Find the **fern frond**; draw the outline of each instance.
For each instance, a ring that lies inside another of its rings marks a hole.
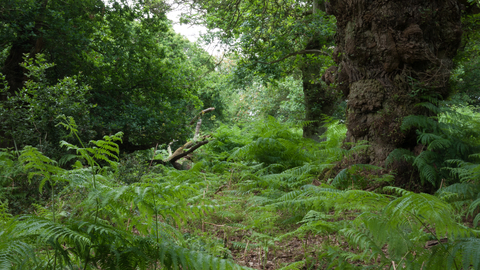
[[[90,239],[85,235],[72,230],[67,227],[44,218],[35,216],[21,216],[15,225],[15,229],[17,237],[23,236],[34,235],[38,235],[40,241],[45,242],[51,239],[62,242],[62,241],[66,241],[75,243],[80,246],[86,246],[91,244]]]
[[[355,229],[346,228],[339,231],[340,232],[348,238],[354,243],[354,245],[359,247],[363,250],[369,250],[371,251],[371,255],[368,259],[376,258],[378,255],[381,259],[382,260],[386,260],[386,259],[385,255],[380,247],[376,245],[376,243],[367,235],[366,234]]]
[[[386,167],[387,166],[395,161],[403,160],[408,162],[413,163],[413,162],[415,158],[414,154],[409,150],[401,148],[396,148],[398,149],[394,149],[388,156],[385,162]]]
[[[405,117],[402,122],[401,127],[402,131],[405,131],[413,127],[420,127],[426,130],[430,130],[434,132],[438,132],[438,122],[426,116],[416,115],[411,115],[406,117]]]
[[[391,218],[389,224],[394,227],[403,225],[409,222],[415,222],[419,221],[423,224],[430,224],[435,226],[437,235],[439,236],[450,235],[454,237],[465,235],[467,232],[453,220],[453,207],[436,197],[428,194],[420,193],[422,194],[410,193],[391,201],[385,208],[383,212],[385,215]]]
[[[332,185],[336,187],[344,187],[348,186],[351,182],[355,182],[355,179],[359,173],[360,172],[366,170],[370,170],[372,171],[376,170],[380,170],[383,168],[369,164],[354,164],[347,168],[346,168],[339,172],[332,182]]]
[[[390,198],[386,195],[360,190],[348,190],[341,195],[335,202],[335,208],[343,210],[346,209],[351,210],[355,209],[364,211],[371,210],[376,210],[384,207],[390,203]]]
[[[415,159],[413,165],[417,167],[419,171],[421,180],[423,184],[425,180],[429,182],[433,185],[435,186],[437,183],[439,178],[438,175],[438,170],[435,165],[434,162],[436,160],[437,154],[431,151],[422,151]]]
[[[471,183],[465,182],[463,183],[456,183],[440,189],[436,192],[436,196],[437,196],[443,200],[452,202],[462,200],[471,200],[475,198],[480,191],[480,183]]]
[[[438,107],[438,99],[434,99],[433,102],[424,102],[416,104],[415,106],[420,106],[428,109],[435,114],[438,114],[443,112],[443,110],[442,109]],[[430,96],[429,99],[431,98]]]
[[[448,266],[451,267],[454,259],[459,257],[462,258],[463,269],[471,269],[472,266],[474,270],[475,269],[480,269],[480,238],[466,238],[464,239],[460,239],[455,245],[452,250],[451,258],[449,258],[448,262]]]
[[[30,181],[35,176],[41,176],[42,179],[39,186],[40,193],[42,190],[47,180],[48,181],[53,179],[54,175],[61,174],[64,170],[55,165],[55,161],[43,155],[37,148],[29,146],[25,146],[21,153],[22,153],[19,157],[19,161],[23,163],[26,170],[31,170],[28,174],[28,180]],[[58,180],[61,178],[55,178]]]
[[[303,218],[299,223],[307,223],[320,220],[325,220],[331,217],[330,216],[330,215],[325,214],[325,213],[313,210],[310,210]]]
[[[81,156],[70,154],[65,154],[67,155],[63,155],[58,162],[59,166],[63,166],[69,162],[70,160],[75,159],[80,157]]]
[[[9,239],[6,235],[1,235],[6,232],[0,232],[0,237],[3,239],[0,242],[0,269],[12,269],[16,265],[20,265],[25,264],[26,261],[34,261],[35,259],[34,251],[32,247],[26,243],[20,240],[13,239]]]

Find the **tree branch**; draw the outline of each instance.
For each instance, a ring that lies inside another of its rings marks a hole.
[[[277,60],[269,62],[259,61],[252,61],[256,63],[268,64],[272,64],[283,61],[284,60],[292,56],[303,54],[319,54],[327,56],[329,56],[329,54],[322,50],[312,49],[305,49],[307,50],[303,50],[291,53]]]
[[[215,110],[214,106],[203,110],[192,119],[189,124],[190,125],[194,124],[197,119],[206,113]]]
[[[209,140],[206,140],[198,142],[196,144],[187,151],[180,154],[174,156],[169,159],[169,162],[173,164],[174,163],[179,159],[184,157],[193,152],[197,149],[203,145],[204,145],[210,142]]]

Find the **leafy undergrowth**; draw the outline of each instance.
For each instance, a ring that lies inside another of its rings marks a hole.
[[[340,147],[346,131],[345,126],[331,119],[326,122],[328,129],[324,141],[319,143],[303,139],[297,129],[285,126],[272,119],[242,128],[220,127],[209,145],[200,153],[188,171],[180,171],[160,165],[153,166],[151,161],[158,153],[147,151],[128,158],[129,162],[118,161],[118,143],[121,139],[121,133],[85,145],[78,139],[76,127],[72,119],[64,118],[63,123],[81,146],[66,142],[61,144],[73,152],[62,162],[73,165],[73,169],[66,170],[34,148],[26,147],[18,156],[13,152],[1,152],[2,175],[8,175],[0,206],[0,269],[238,269],[242,268],[273,269],[480,269],[480,241],[478,227],[480,198],[480,166],[475,160],[479,154],[472,155],[470,160],[459,159],[447,162],[454,165],[448,169],[455,184],[441,187],[436,194],[416,193],[389,185],[393,179],[392,174],[382,174],[382,168],[357,163],[335,174],[335,163],[369,147],[363,142],[350,146],[348,150]],[[16,198],[11,181],[22,177],[39,189],[39,193],[50,199],[33,205],[35,209],[26,215],[11,216],[6,199]]]
[[[445,168],[457,183],[440,189],[436,194],[416,193],[388,185],[393,179],[393,175],[376,173],[383,169],[371,165],[355,164],[332,176],[334,163],[368,147],[363,143],[352,146],[348,151],[339,147],[345,133],[344,126],[334,121],[327,122],[328,130],[326,141],[319,143],[304,140],[271,119],[247,133],[246,129],[220,129],[217,135],[217,141],[210,145],[203,159],[202,170],[206,172],[214,172],[220,184],[205,190],[202,196],[221,206],[200,219],[190,220],[184,230],[196,244],[202,243],[204,249],[215,255],[233,259],[239,265],[260,269],[461,269],[480,269],[479,250],[478,212],[480,188],[478,183],[480,168],[476,162],[451,161],[458,166]],[[446,134],[443,139],[439,134],[435,139],[449,142]],[[428,151],[435,150],[435,143]],[[426,167],[416,166],[420,171]],[[284,157],[295,156],[293,160]]]

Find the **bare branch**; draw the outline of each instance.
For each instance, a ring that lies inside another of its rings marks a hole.
[[[190,125],[194,124],[197,119],[206,113],[210,112],[216,109],[213,107],[211,107],[203,110],[192,119],[189,124]]]
[[[187,151],[180,154],[173,156],[170,160],[169,158],[169,162],[173,164],[174,163],[179,159],[184,157],[193,152],[197,149],[203,145],[204,145],[210,142],[209,140],[205,140],[203,141],[197,142],[196,144]]]

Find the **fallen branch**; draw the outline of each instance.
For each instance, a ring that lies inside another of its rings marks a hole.
[[[178,170],[182,170],[183,169],[181,164],[176,161],[187,156],[192,153],[200,147],[210,142],[211,141],[206,139],[212,136],[210,135],[203,136],[202,141],[197,141],[200,133],[200,129],[202,122],[202,118],[201,118],[204,114],[215,110],[214,106],[203,110],[198,114],[190,121],[189,125],[191,125],[197,121],[197,123],[194,136],[194,140],[186,143],[182,146],[177,149],[172,154],[171,145],[177,140],[173,140],[168,146],[168,150],[169,156],[167,160],[155,161],[157,163],[166,164],[167,162],[171,163],[174,168]]]
[[[193,152],[197,149],[203,145],[208,144],[206,143],[210,142],[209,140],[206,140],[198,142],[192,146],[189,150],[182,153],[180,153],[176,155],[175,154],[171,156],[168,160],[171,164],[179,159],[184,157]],[[178,148],[183,150],[183,147],[180,148]],[[178,150],[177,148],[177,150],[176,153]]]

